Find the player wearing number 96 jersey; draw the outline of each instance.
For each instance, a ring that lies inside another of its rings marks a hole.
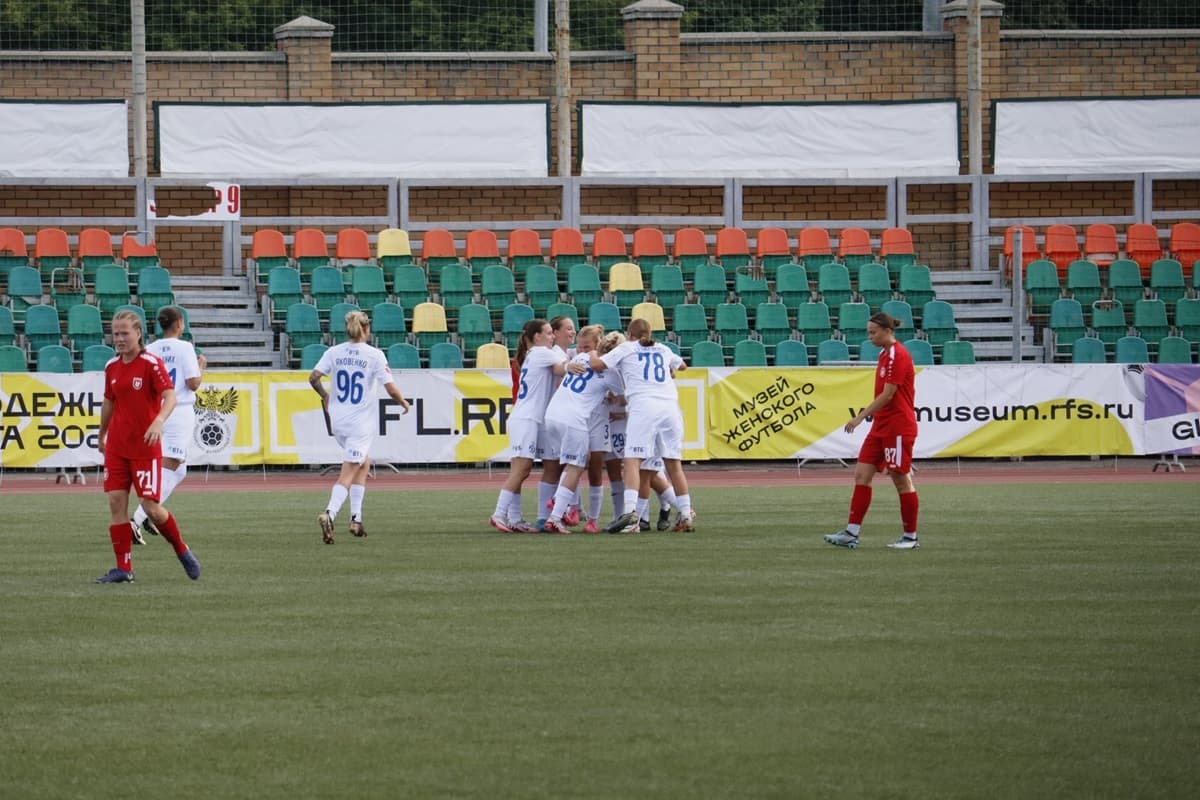
[[[370,332],[370,320],[362,311],[351,311],[345,315],[345,328],[348,340],[327,349],[310,375],[309,383],[321,398],[334,437],[343,454],[342,468],[325,509],[317,517],[325,544],[334,543],[334,520],[348,496],[350,503],[350,533],[359,537],[367,536],[361,517],[366,479],[370,469],[369,453],[378,427],[378,399],[376,390],[379,385],[408,413],[410,405],[397,388],[383,352],[367,343]],[[322,380],[326,375],[331,378],[332,391],[326,391]]]

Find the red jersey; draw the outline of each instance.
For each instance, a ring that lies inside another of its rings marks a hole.
[[[917,436],[917,423],[915,409],[915,370],[910,354],[898,341],[880,351],[875,374],[875,397],[880,396],[886,384],[895,384],[898,388],[891,401],[874,413],[870,436]]]
[[[144,435],[161,409],[163,392],[174,388],[165,364],[159,357],[147,352],[143,352],[127,364],[118,357],[111,360],[105,367],[105,399],[112,402],[112,414],[107,432],[106,453],[129,459],[161,458],[161,444],[146,445]]]

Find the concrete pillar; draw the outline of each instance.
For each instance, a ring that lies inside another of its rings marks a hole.
[[[318,102],[334,100],[331,51],[331,41],[336,27],[304,15],[273,29],[278,49],[286,54],[287,62],[288,100],[295,102]]]
[[[981,159],[984,164],[990,163],[990,141],[992,124],[990,112],[991,93],[998,85],[1002,55],[1000,45],[1000,26],[1004,5],[994,0],[979,0],[980,14],[979,52],[981,63],[981,77],[978,102],[981,111],[979,135],[983,146]],[[968,41],[971,37],[968,12],[969,0],[953,0],[942,7],[945,30],[953,33],[955,38],[955,93],[962,106],[962,125],[961,138],[964,163],[978,173],[983,172],[982,165],[967,165],[965,156],[969,153],[969,96],[970,72],[968,66],[969,50]]]
[[[621,12],[624,23],[626,51],[634,53],[636,100],[669,100],[687,96],[682,67],[680,36],[680,21],[684,11],[683,7],[668,0],[641,0],[623,8]]]

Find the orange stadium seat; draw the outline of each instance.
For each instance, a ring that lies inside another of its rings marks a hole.
[[[1200,257],[1200,224],[1188,222],[1179,222],[1172,225],[1169,247],[1172,257],[1186,267],[1191,267]]]
[[[717,232],[715,252],[716,260],[727,269],[748,265],[750,261],[750,252],[747,234],[741,227],[724,227]]]
[[[665,237],[662,231],[656,227],[646,227],[637,229],[634,233],[632,248],[632,258],[645,270],[667,263],[668,259]]]
[[[267,283],[270,271],[275,267],[288,265],[287,249],[283,234],[279,230],[263,228],[256,231],[252,236],[251,251],[251,258],[255,264],[255,269],[258,283]]]
[[[873,262],[874,256],[869,233],[864,229],[856,227],[849,227],[841,230],[838,239],[838,258],[849,267],[854,266],[860,266],[864,263]]]
[[[453,236],[449,231],[442,229],[432,229],[424,233],[421,243],[421,257],[422,261],[432,276],[432,270],[443,266],[457,264],[458,260],[457,249]]]
[[[1147,278],[1150,266],[1153,262],[1163,257],[1163,251],[1157,228],[1151,223],[1132,223],[1126,229],[1126,238],[1125,253],[1127,258],[1136,262],[1142,270],[1146,271]]]
[[[552,232],[550,254],[551,260],[559,269],[568,268],[577,264],[586,263],[587,259],[586,251],[582,235],[578,229],[570,227],[557,228]]]
[[[678,263],[685,278],[690,278],[695,272],[697,266],[708,262],[708,251],[706,237],[702,231],[693,227],[685,227],[677,230],[674,235],[673,240],[672,252],[674,260]]]
[[[1069,264],[1082,258],[1082,252],[1079,246],[1078,236],[1074,226],[1067,224],[1053,224],[1046,228],[1044,248],[1046,258],[1056,264],[1060,271],[1060,277],[1065,276],[1067,268]]]
[[[1106,223],[1095,223],[1086,226],[1084,236],[1084,257],[1102,267],[1107,267],[1119,256],[1119,246],[1115,227]]]
[[[487,266],[499,265],[503,262],[500,255],[498,239],[493,231],[486,229],[477,229],[468,232],[466,239],[465,250],[466,259],[474,271],[478,271]]]
[[[1014,225],[1008,227],[1005,231],[1003,250],[1003,256],[1005,280],[1011,282],[1012,272],[1012,266],[1015,261],[1014,242],[1016,231],[1020,230],[1022,241],[1021,266],[1024,267],[1040,258],[1041,254],[1037,244],[1036,232],[1033,227],[1024,225]]]
[[[293,238],[293,249],[292,256],[301,272],[302,281],[306,282],[311,279],[312,271],[319,266],[327,266],[329,262],[328,245],[323,231],[313,228],[303,228],[296,231]]]
[[[822,227],[807,227],[801,229],[798,234],[798,241],[797,254],[799,261],[807,266],[816,267],[833,260],[833,251],[828,231]]]
[[[335,244],[335,258],[341,263],[368,263],[371,258],[371,249],[368,234],[360,228],[350,227],[338,231]]]
[[[784,229],[776,227],[768,227],[759,231],[756,238],[755,254],[764,271],[769,277],[773,277],[778,266],[791,261],[792,256],[789,238],[787,233]]]
[[[35,238],[34,259],[43,280],[48,281],[54,269],[68,267],[71,263],[71,254],[66,232],[58,228],[42,228],[37,231]]]

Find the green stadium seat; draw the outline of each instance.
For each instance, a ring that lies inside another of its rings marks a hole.
[[[935,363],[934,351],[932,346],[927,340],[913,338],[904,343],[904,347],[908,350],[913,362],[914,366],[929,366]]]
[[[405,342],[407,338],[407,325],[403,307],[395,303],[385,301],[374,306],[371,313],[371,332],[375,338],[377,347],[385,350],[394,344]]]
[[[679,304],[674,308],[672,327],[677,341],[685,357],[689,357],[690,352],[696,343],[710,339],[711,332],[708,326],[707,317],[703,306],[696,304]]]
[[[82,352],[81,372],[88,372],[103,371],[108,361],[115,357],[115,352],[113,348],[104,344],[94,344],[85,348]]]
[[[462,352],[458,345],[451,342],[439,342],[432,345],[429,349],[429,369],[462,369],[464,365]]]
[[[774,362],[775,366],[789,366],[802,367],[809,366],[808,348],[802,340],[790,339],[779,342],[775,347]]]
[[[762,341],[751,339],[744,339],[739,341],[734,345],[733,358],[733,365],[739,367],[764,367],[768,365],[766,349]]]
[[[473,353],[482,345],[493,341],[495,333],[493,327],[491,312],[488,307],[480,304],[468,304],[460,308],[457,321],[456,332],[463,351]],[[508,267],[499,268],[507,271]]]
[[[548,307],[558,302],[560,295],[557,274],[555,268],[542,264],[534,264],[527,267],[525,274],[525,293],[529,304],[536,310],[547,312]]]
[[[104,336],[104,329],[99,307],[84,304],[72,307],[68,313],[67,328],[67,336],[74,351],[82,352],[92,345],[103,344]]]
[[[709,340],[703,340],[695,343],[690,350],[689,365],[695,367],[725,367],[725,362],[724,350],[719,343]]]
[[[1104,343],[1093,337],[1080,337],[1067,346],[1070,350],[1072,363],[1107,363]]]
[[[69,374],[74,372],[71,350],[62,345],[54,344],[44,346],[37,351],[36,360],[36,372]]]
[[[1126,336],[1117,340],[1115,348],[1115,362],[1125,364],[1141,364],[1151,362],[1149,348],[1146,340],[1139,336]]]
[[[884,303],[881,307],[881,312],[887,314],[900,323],[894,332],[897,339],[904,343],[914,337],[916,332],[914,326],[912,310],[910,304],[903,300],[892,300]]]
[[[61,344],[62,334],[61,325],[57,310],[52,306],[47,304],[30,306],[26,311],[24,322],[24,335],[29,347],[31,354],[35,355],[42,347]]]
[[[398,342],[387,347],[386,354],[389,367],[393,369],[421,369],[420,351],[410,343]]]
[[[1108,286],[1111,296],[1121,302],[1125,307],[1129,308],[1138,300],[1143,298],[1145,291],[1140,268],[1135,261],[1127,259],[1117,259],[1109,265]],[[1076,293],[1076,299],[1084,300]]]
[[[314,369],[321,358],[328,349],[328,346],[322,343],[312,343],[303,347],[301,351],[300,362],[300,369],[310,371]]]
[[[28,368],[25,350],[19,346],[7,345],[0,345],[0,373],[27,372]]]
[[[818,343],[816,361],[817,365],[827,364],[831,362],[848,362],[851,360],[849,350],[845,341],[836,339],[826,339]]]
[[[1093,262],[1082,260],[1071,261],[1067,266],[1066,289],[1071,298],[1079,302],[1081,306],[1089,306],[1103,295],[1098,268]],[[1110,269],[1110,279],[1113,274],[1111,270],[1119,263],[1114,261]]]
[[[1085,336],[1085,330],[1082,307],[1079,301],[1073,298],[1060,298],[1051,304],[1048,326],[1054,334],[1056,342],[1055,355],[1061,355],[1073,354],[1073,343]],[[1103,342],[1096,340],[1103,352]]]
[[[955,340],[944,343],[942,351],[942,365],[974,365],[976,361],[972,342],[964,340]]]
[[[1160,340],[1156,359],[1158,363],[1165,363],[1188,364],[1193,363],[1191,343],[1187,339],[1177,336],[1167,336]]]

